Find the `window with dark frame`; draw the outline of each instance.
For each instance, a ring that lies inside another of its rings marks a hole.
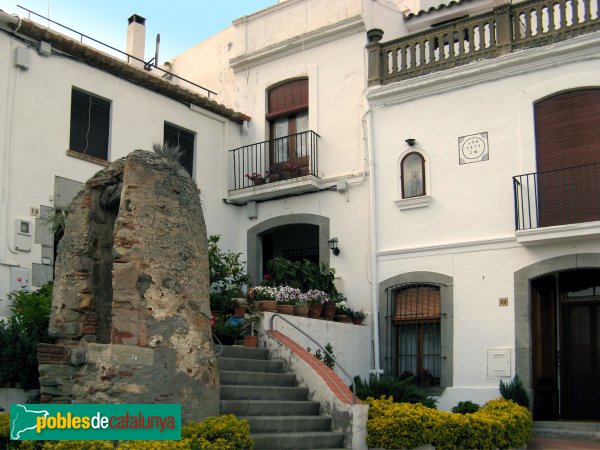
[[[308,130],[308,79],[303,78],[282,83],[268,91],[268,112],[266,118],[269,122],[270,136],[270,161],[272,166],[288,162],[300,166],[308,166],[308,141],[304,133]]]
[[[70,124],[70,134],[69,149],[82,154],[104,160],[108,160],[109,132],[111,102],[109,101],[73,88],[72,91]]]
[[[174,147],[178,146],[181,150],[181,154],[179,160],[179,162],[191,176],[193,175],[194,155],[195,133],[192,132],[166,122],[164,124],[164,143]]]
[[[414,377],[415,383],[421,387],[427,387],[440,386],[441,367],[440,294],[439,286],[423,284],[409,284],[397,289],[394,294],[394,305],[393,322],[396,327],[397,369],[397,374],[402,378]]]
[[[401,181],[402,197],[403,199],[427,195],[426,194],[425,183],[425,161],[422,155],[416,152],[411,152],[404,156],[401,161]]]

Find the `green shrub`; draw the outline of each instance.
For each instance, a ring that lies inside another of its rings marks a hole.
[[[529,441],[532,425],[532,417],[527,409],[513,402],[500,399],[490,401],[479,410],[471,414],[458,414],[431,409],[419,404],[394,403],[390,397],[377,400],[370,398],[366,401],[370,405],[367,429],[367,443],[370,447],[395,448],[411,448],[430,443],[437,449],[453,450],[474,448],[481,449],[501,449],[522,447]]]
[[[250,427],[248,421],[238,419],[231,414],[215,417],[209,417],[197,423],[191,422],[186,425],[182,428],[182,438],[189,441],[191,450],[248,450],[253,448],[253,442],[250,436]]]
[[[46,441],[43,446],[43,450],[115,450],[112,441],[96,440],[67,440],[65,441]]]
[[[454,413],[463,414],[471,414],[479,410],[482,407],[478,404],[474,403],[470,401],[461,401],[454,407],[450,410]]]
[[[9,432],[10,434],[10,422],[8,413],[0,413],[0,449],[6,448],[10,439]]]
[[[183,439],[180,441],[159,441],[155,440],[151,441],[145,441],[141,440],[137,441],[124,441],[119,443],[118,450],[190,450],[190,444],[189,440]]]
[[[512,400],[519,405],[529,409],[529,397],[527,392],[517,374],[514,378],[512,381],[505,383],[500,379],[499,388],[500,393],[504,399],[508,400]]]
[[[10,308],[12,314],[6,321],[0,321],[0,384],[18,385],[26,389],[39,387],[39,378],[37,358],[37,343],[46,341],[52,297],[52,284],[49,283],[37,291],[33,292],[23,289],[9,294]]]
[[[420,404],[394,403],[392,397],[383,397],[378,400],[371,398],[365,399],[369,406],[367,429],[367,443],[369,447],[378,447],[390,449],[417,447],[432,442],[434,438],[434,433],[440,412]]]
[[[401,379],[391,376],[383,376],[379,377],[371,375],[368,381],[364,380],[357,376],[354,379],[356,387],[356,395],[359,399],[364,400],[368,398],[378,398],[391,396],[396,403],[420,403],[429,408],[435,408],[437,401],[431,397],[427,396],[424,391],[415,386],[413,378]]]

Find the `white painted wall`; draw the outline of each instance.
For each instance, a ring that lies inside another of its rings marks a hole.
[[[446,72],[430,75],[427,80],[399,83],[394,87],[373,88],[370,95],[381,92],[376,101],[380,106],[373,113],[376,154],[379,266],[380,280],[416,271],[436,272],[453,277],[454,323],[453,350],[453,388],[446,390],[440,401],[440,408],[449,409],[462,399],[482,403],[498,395],[499,377],[487,377],[487,348],[511,348],[511,376],[515,375],[515,351],[514,272],[531,264],[560,255],[600,252],[600,239],[591,235],[586,239],[564,239],[526,247],[517,242],[514,225],[512,176],[536,171],[533,103],[549,95],[578,87],[600,86],[600,63],[596,60],[583,60],[578,62],[550,61],[553,48],[544,48],[550,60],[545,68],[494,75],[471,84],[467,80],[489,63],[479,63],[479,67],[458,69],[451,75]],[[413,137],[425,152],[430,176],[430,194],[432,199],[428,206],[400,211],[395,204],[399,197],[398,156],[407,149],[404,139]],[[489,160],[459,166],[458,137],[481,132],[489,132]],[[499,298],[509,298],[508,307],[499,306]],[[458,88],[450,80],[451,76],[462,80]],[[410,101],[403,102],[403,92],[410,92]]]
[[[0,92],[6,93],[0,113],[0,134],[3,138],[1,164],[3,199],[10,193],[9,204],[3,204],[2,218],[8,217],[8,230],[3,229],[0,238],[2,250],[0,264],[0,300],[5,298],[9,288],[9,266],[17,265],[30,270],[32,262],[41,262],[41,247],[34,244],[30,253],[10,251],[8,247],[14,247],[14,218],[34,220],[29,214],[29,207],[44,205],[51,206],[55,175],[83,182],[103,167],[65,155],[69,142],[71,90],[74,86],[111,101],[110,141],[109,160],[115,160],[138,148],[151,149],[153,142],[162,142],[164,120],[196,132],[196,146],[194,175],[201,192],[208,232],[222,234],[224,246],[239,250],[241,243],[235,226],[241,213],[238,208],[227,206],[221,200],[226,196],[227,150],[240,144],[240,126],[221,117],[202,110],[198,112],[176,101],[71,59],[57,56],[42,57],[33,49],[28,49],[30,61],[29,70],[24,73],[12,64],[15,47],[26,47],[23,43],[2,33],[0,38]],[[3,300],[0,304],[0,317],[7,315],[7,304]],[[10,183],[6,175],[10,169],[13,173]]]

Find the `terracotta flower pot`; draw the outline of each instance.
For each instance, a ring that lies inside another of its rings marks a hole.
[[[335,316],[336,306],[334,305],[327,305],[327,304],[323,306],[322,317],[327,320],[333,320],[334,316]]]
[[[355,325],[362,325],[364,320],[365,319],[363,319],[359,317],[354,317],[353,316],[352,321]]]
[[[351,318],[347,315],[337,315],[336,314],[335,319],[337,322],[346,323],[350,323],[352,322]]]
[[[293,315],[294,311],[294,307],[293,305],[285,304],[277,304],[276,309],[278,313],[282,314],[286,314]]]
[[[310,305],[309,308],[308,314],[310,318],[320,318],[321,314],[322,314],[323,306],[322,304],[317,304],[313,305]]]
[[[296,316],[307,317],[309,312],[309,307],[307,306],[294,306],[294,313]]]
[[[261,311],[276,312],[277,310],[277,304],[275,300],[260,300],[255,302],[256,310]]]
[[[244,336],[244,346],[247,347],[251,347],[256,348],[257,346],[257,336]]]

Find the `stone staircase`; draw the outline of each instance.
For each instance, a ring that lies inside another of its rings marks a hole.
[[[534,421],[533,426],[532,435],[538,437],[557,439],[588,441],[600,442],[600,423],[596,422],[561,421]]]
[[[320,403],[308,400],[308,389],[296,386],[296,374],[283,372],[283,362],[278,360],[269,360],[268,349],[224,346],[220,359],[221,381],[221,414],[232,414],[249,421],[252,438],[255,444],[255,450],[266,449],[324,449],[341,448],[343,444],[343,433],[331,431],[331,418],[319,415]]]

